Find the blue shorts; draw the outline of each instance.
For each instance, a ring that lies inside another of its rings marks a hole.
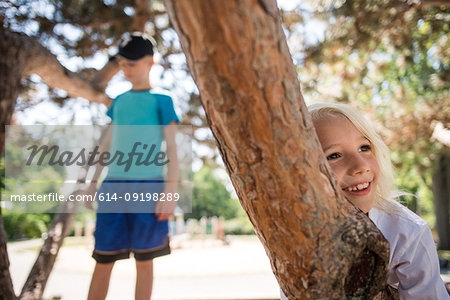
[[[108,178],[104,180],[99,190],[96,194],[96,200],[98,203],[97,213],[151,213],[155,212],[156,205],[160,195],[164,191],[165,181],[161,176],[156,178],[148,179],[122,179]]]
[[[154,213],[131,213],[127,212],[105,213],[97,213],[96,229],[94,234],[95,240],[95,249],[93,255],[94,259],[100,263],[110,263],[120,259],[128,258],[132,251],[136,260],[147,260],[170,253],[168,234],[168,221],[158,221]],[[146,183],[141,181],[134,182],[118,180],[105,180],[102,185],[98,193],[113,193],[122,194],[130,192],[136,192],[138,188],[141,191],[162,192],[164,187],[164,181],[160,180],[159,184],[155,186],[154,181],[148,181],[152,184],[146,186]],[[103,203],[99,202],[99,208]]]

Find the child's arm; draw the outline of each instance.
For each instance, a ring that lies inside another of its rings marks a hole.
[[[426,224],[419,233],[409,236],[409,241],[404,242],[408,245],[402,249],[404,253],[400,255],[400,259],[396,263],[395,274],[399,281],[398,287],[400,299],[427,299],[446,300],[450,299],[440,276],[439,263],[435,246],[431,231]]]
[[[174,195],[177,191],[177,186],[179,170],[178,163],[177,150],[175,141],[176,129],[176,122],[174,121],[164,127],[163,132],[167,147],[167,154],[169,162],[167,176],[165,186],[164,193],[166,200],[171,196],[173,200]],[[176,201],[166,201],[162,202],[158,202],[155,213],[159,221],[166,220],[172,215],[177,203]]]

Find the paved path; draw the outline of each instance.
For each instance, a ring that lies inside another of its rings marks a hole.
[[[155,277],[153,299],[272,299],[279,298],[279,289],[275,278],[271,271],[270,264],[263,248],[256,237],[232,238],[230,245],[223,245],[220,241],[207,239],[190,241],[174,240],[173,244],[174,248],[172,254],[155,260]],[[44,297],[61,296],[63,300],[78,300],[86,298],[91,275],[94,265],[94,260],[90,257],[93,246],[92,239],[84,239],[68,238],[60,252],[46,288]],[[20,290],[35,260],[41,240],[22,242],[8,244],[8,251],[10,256],[12,277],[16,293]],[[135,272],[134,260],[130,259],[117,262],[113,271],[108,300],[119,300],[133,299],[134,292]]]
[[[155,259],[155,276],[153,300],[174,299],[273,299],[279,298],[279,289],[275,278],[271,271],[270,264],[262,246],[255,236],[250,237],[233,237],[229,245],[223,245],[220,241],[208,239],[185,240],[181,239],[174,239],[171,243],[173,250],[171,255]],[[92,271],[94,267],[94,260],[90,257],[93,246],[93,240],[88,238],[66,238],[64,246],[61,250],[47,285],[44,297],[49,298],[59,296],[64,300],[81,300],[86,298]],[[11,265],[11,272],[16,293],[20,291],[35,260],[42,241],[38,240],[25,241],[7,244]],[[117,262],[112,275],[110,290],[107,300],[122,300],[133,299],[134,292],[135,272],[134,260],[130,259]],[[441,275],[446,282],[450,282],[450,272],[446,270]]]

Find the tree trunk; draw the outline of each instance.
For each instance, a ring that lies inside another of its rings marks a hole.
[[[46,49],[41,46],[36,40],[25,35],[3,31],[0,31],[0,119],[1,123],[0,142],[0,153],[4,151],[5,141],[5,126],[10,123],[16,100],[19,94],[21,78],[32,73],[40,75],[46,81],[49,86],[63,88],[73,97],[84,97],[91,101],[108,103],[109,99],[105,96],[103,92],[109,79],[117,72],[117,63],[113,61],[106,65],[104,69],[94,73],[92,80],[83,79],[79,74],[72,73],[60,65],[56,58]],[[64,238],[68,234],[74,215],[63,213],[56,216],[48,232],[48,236],[22,290],[20,299],[41,299],[47,281]],[[0,294],[5,300],[16,299],[9,270],[9,262],[6,244],[6,237],[3,226],[3,222],[0,210]]]
[[[450,250],[450,223],[449,219],[450,201],[450,155],[447,153],[443,153],[440,157],[433,178],[432,189],[434,198],[434,202],[436,218],[436,227],[439,238],[438,248],[444,250]]]
[[[14,37],[6,32],[2,31],[0,33],[0,122],[1,126],[0,139],[0,154],[3,153],[5,140],[5,131],[6,125],[10,123],[16,100],[18,96],[22,71],[24,67],[23,62],[24,56],[19,43]],[[14,293],[13,286],[9,270],[9,261],[6,244],[6,235],[3,226],[3,220],[0,212],[0,295],[5,299],[15,299],[16,297]],[[0,182],[1,184],[1,175]]]
[[[386,287],[389,246],[374,224],[361,212],[345,200],[323,155],[310,118],[302,98],[296,72],[292,62],[281,26],[279,13],[274,0],[208,0],[166,0],[166,6],[171,20],[180,38],[191,72],[198,87],[207,118],[228,172],[242,205],[246,211],[270,259],[272,268],[285,295],[290,299],[329,299],[358,298],[371,299]]]
[[[6,236],[3,225],[3,220],[0,211],[0,294],[5,300],[16,299],[15,293],[14,292],[13,285],[11,277],[9,270],[10,265],[7,251],[6,242]]]

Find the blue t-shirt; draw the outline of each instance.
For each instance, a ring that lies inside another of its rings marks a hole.
[[[109,164],[108,178],[143,179],[148,179],[162,176],[164,159],[160,151],[161,144],[164,138],[163,133],[163,126],[179,121],[174,109],[172,98],[165,94],[157,93],[153,90],[147,90],[143,91],[129,91],[117,96],[106,114],[112,119],[113,123],[110,151],[111,158],[116,155],[115,163]],[[150,163],[156,159],[157,163]]]

